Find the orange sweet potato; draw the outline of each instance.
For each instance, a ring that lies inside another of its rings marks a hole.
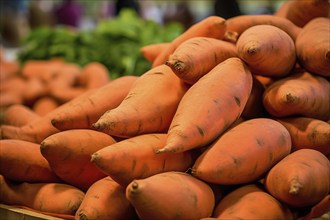
[[[268,173],[265,179],[265,186],[268,192],[280,201],[293,207],[306,207],[314,205],[321,201],[330,191],[330,162],[326,156],[320,152],[312,149],[300,149],[290,154],[274,166]]]
[[[95,165],[90,162],[91,154],[104,147],[116,142],[112,137],[103,133],[89,129],[74,129],[72,130],[63,131],[52,135],[43,140],[40,146],[40,150],[42,154],[46,159],[54,172],[64,181],[85,191],[96,181],[106,176]]]

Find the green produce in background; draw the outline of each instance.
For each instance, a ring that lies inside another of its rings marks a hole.
[[[45,60],[56,57],[62,57],[65,61],[76,63],[83,66],[90,62],[99,62],[105,65],[109,70],[112,78],[116,78],[124,75],[140,75],[147,71],[151,66],[150,62],[145,59],[139,51],[141,47],[150,44],[164,42],[168,42],[172,40],[183,32],[184,28],[182,24],[177,22],[169,23],[165,25],[161,25],[152,20],[143,20],[133,9],[123,9],[117,17],[100,21],[93,30],[80,30],[78,31],[66,26],[57,26],[54,28],[49,28],[45,27],[32,30],[22,41],[22,48],[18,54],[18,60],[23,63],[28,60],[37,59]]]

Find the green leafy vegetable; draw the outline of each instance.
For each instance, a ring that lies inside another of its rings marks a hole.
[[[45,60],[56,57],[60,57],[69,62],[73,62],[83,66],[90,62],[99,62],[103,64],[108,68],[113,79],[123,75],[141,75],[149,69],[151,65],[142,55],[139,49],[143,46],[150,44],[164,42],[168,42],[172,40],[183,32],[183,25],[177,22],[173,22],[165,25],[161,25],[152,20],[145,20],[139,17],[137,13],[131,9],[123,9],[117,17],[103,20],[99,22],[95,28],[91,30],[84,30],[78,31],[66,26],[57,26],[53,28],[49,28],[45,27],[32,30],[22,41],[22,48],[18,54],[18,60],[23,63],[32,59],[38,59]]]

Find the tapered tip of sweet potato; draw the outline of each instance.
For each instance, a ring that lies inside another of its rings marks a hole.
[[[170,59],[166,61],[165,60],[165,65],[169,66],[174,72],[183,72],[185,69],[185,63],[179,60],[175,59]]]
[[[99,159],[99,154],[97,153],[93,153],[91,156],[90,162],[94,163],[98,163],[97,162]]]

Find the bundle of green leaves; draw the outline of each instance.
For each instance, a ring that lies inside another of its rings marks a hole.
[[[108,68],[112,78],[116,78],[125,75],[140,75],[147,71],[151,66],[150,62],[145,59],[140,52],[140,47],[154,43],[167,42],[172,40],[184,31],[182,24],[175,22],[161,25],[152,20],[148,20],[142,19],[133,9],[123,9],[117,17],[105,19],[99,22],[96,27],[90,30],[75,30],[66,26],[57,26],[52,28],[44,27],[32,30],[22,41],[22,46],[17,56],[18,60],[23,63],[29,60],[45,60],[58,57],[63,59],[67,62],[71,62],[83,66],[91,62],[99,62],[103,64]]]

